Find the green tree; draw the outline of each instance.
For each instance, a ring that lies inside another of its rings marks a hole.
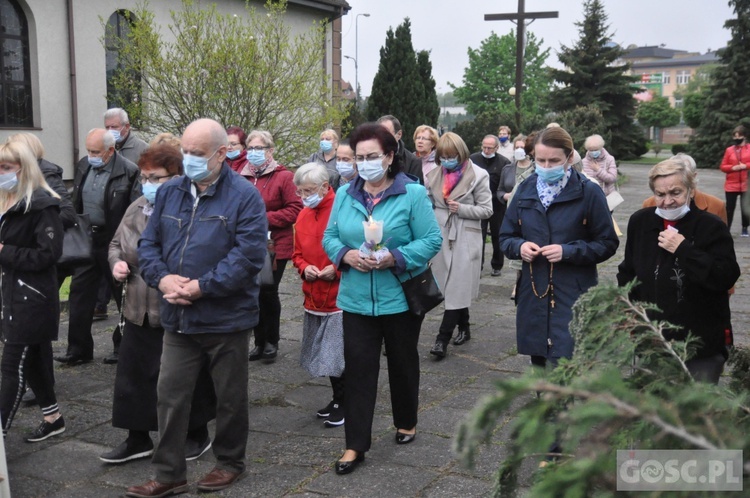
[[[661,331],[671,328],[667,323],[648,320],[646,312],[654,306],[631,301],[628,296],[629,287],[619,288],[611,284],[593,287],[575,303],[570,328],[577,347],[572,358],[549,372],[533,371],[519,378],[498,380],[496,393],[482,401],[459,428],[454,445],[467,464],[472,465],[480,444],[490,438],[500,424],[510,434],[504,459],[496,475],[495,496],[514,496],[525,460],[542,460],[554,440],[560,443],[562,454],[556,462],[537,472],[525,495],[546,498],[565,496],[641,496],[616,492],[616,451],[627,449],[741,449],[746,457],[750,448],[750,357],[746,349],[736,348],[730,361],[734,366],[728,387],[693,380],[685,363],[695,353],[695,338],[681,342],[665,341]],[[713,492],[669,492],[668,496],[735,496]]]
[[[585,154],[584,143],[586,138],[592,135],[597,134],[601,135],[607,144],[606,146],[609,151],[608,143],[611,139],[601,112],[599,108],[595,105],[590,105],[586,106],[581,106],[562,112],[555,116],[555,120],[571,135],[574,145],[583,155]]]
[[[332,100],[322,65],[325,30],[321,24],[311,24],[309,30],[299,35],[291,35],[289,23],[285,21],[286,1],[268,1],[260,12],[248,5],[247,16],[221,15],[214,4],[201,5],[189,0],[183,0],[181,10],[171,12],[170,37],[164,37],[147,2],[139,5],[134,12],[136,20],[126,38],[120,39],[118,48],[121,71],[115,85],[121,91],[112,98],[138,93],[130,90],[134,84],[142,84],[141,100],[116,102],[137,118],[143,131],[154,133],[167,131],[179,134],[193,120],[203,117],[212,118],[225,125],[238,125],[247,130],[264,129],[272,133],[277,144],[276,158],[287,163],[297,162],[309,154],[321,130],[339,124],[344,115],[344,103],[338,99]],[[135,72],[142,74],[142,80],[135,81],[127,76]]]
[[[512,29],[507,35],[499,36],[493,32],[488,38],[482,41],[478,49],[468,48],[469,64],[464,70],[462,86],[450,85],[458,102],[465,104],[469,114],[477,115],[491,113],[511,115],[507,123],[515,122],[515,98],[509,95],[509,90],[515,86],[516,50],[516,34]],[[524,54],[524,86],[521,101],[521,112],[525,123],[547,112],[546,101],[550,90],[551,80],[548,69],[545,65],[550,49],[542,50],[542,39],[537,39],[533,32],[527,32],[527,42]]]
[[[695,129],[699,127],[701,123],[705,109],[708,95],[702,92],[687,94],[683,99],[682,113],[685,123],[690,127]]]
[[[559,52],[559,60],[566,66],[564,70],[552,69],[552,76],[561,86],[553,90],[550,96],[550,105],[558,112],[567,111],[579,106],[596,105],[600,109],[611,139],[607,147],[609,151],[619,159],[635,158],[646,152],[643,130],[634,121],[636,110],[636,102],[633,96],[637,77],[626,75],[629,65],[616,62],[624,53],[623,49],[612,42],[606,15],[600,0],[585,0],[584,5],[584,19],[576,24],[579,28],[578,42],[572,47],[562,46]]]
[[[684,122],[691,128],[696,128],[700,125],[705,107],[706,100],[713,71],[717,66],[717,64],[708,64],[698,68],[693,76],[686,85],[681,85],[674,91],[674,99],[683,101],[681,109]]]
[[[691,154],[699,165],[718,167],[722,159],[724,150],[731,142],[733,128],[741,123],[750,126],[750,60],[747,56],[750,51],[750,0],[730,0],[729,5],[733,7],[736,17],[726,21],[724,26],[731,31],[731,39],[725,48],[718,51],[720,64],[714,69],[706,94],[703,114],[690,145]]]
[[[655,97],[650,101],[641,102],[638,106],[637,115],[638,122],[643,126],[647,128],[653,127],[664,128],[677,125],[680,121],[680,112],[671,106],[667,97]]]
[[[423,81],[417,63],[417,57],[412,44],[410,21],[407,17],[396,29],[395,34],[392,28],[387,31],[385,45],[381,47],[379,67],[374,79],[370,96],[367,103],[366,114],[368,120],[373,121],[386,114],[394,115],[401,122],[403,130],[403,141],[408,149],[414,150],[412,134],[416,126],[426,123],[428,118],[423,112],[425,90]]]
[[[440,113],[440,107],[436,91],[436,84],[432,74],[432,64],[429,57],[429,51],[424,50],[417,52],[417,63],[420,76],[424,89],[424,96],[421,102],[423,108],[421,112],[425,119],[423,123],[433,127],[437,126]]]

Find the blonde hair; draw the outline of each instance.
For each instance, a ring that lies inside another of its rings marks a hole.
[[[275,148],[273,137],[270,132],[263,130],[252,130],[248,135],[246,141],[246,145],[255,138],[259,138],[263,142],[266,147],[273,149]]]
[[[432,127],[428,125],[419,125],[415,130],[413,135],[413,139],[416,143],[416,138],[419,133],[425,132],[428,134],[431,141],[433,145],[432,148],[435,148],[439,139],[439,136],[436,130]]]
[[[27,145],[32,152],[36,157],[37,160],[41,160],[44,156],[45,151],[41,141],[36,135],[25,132],[21,132],[9,136],[6,142],[7,143],[14,141],[19,141]]]
[[[663,161],[653,166],[649,173],[648,180],[650,189],[654,192],[654,184],[657,178],[670,176],[675,174],[680,176],[683,184],[691,193],[695,191],[696,185],[696,174],[681,160],[676,160],[672,158]]]
[[[42,188],[55,198],[60,199],[59,195],[50,188],[46,182],[32,151],[24,142],[16,140],[7,142],[0,146],[0,162],[8,162],[20,165],[20,170],[16,173],[18,184],[13,190],[0,190],[0,206],[9,207],[22,200],[26,202],[25,212],[29,211],[31,204],[31,199],[35,190]]]
[[[452,157],[457,154],[458,158],[459,164],[463,164],[468,159],[470,155],[468,148],[462,138],[454,132],[446,132],[438,139],[435,157],[436,164],[440,165],[440,157]]]
[[[320,135],[321,137],[326,136],[331,136],[332,138],[332,142],[334,142],[338,143],[339,141],[339,137],[336,131],[332,129],[328,128],[330,129],[325,129]]]
[[[150,141],[149,146],[164,144],[169,145],[178,149],[180,148],[181,144],[181,139],[171,133],[167,132],[164,132],[157,135]]]

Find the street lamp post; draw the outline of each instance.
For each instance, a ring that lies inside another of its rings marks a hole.
[[[355,86],[358,86],[358,82],[356,80],[358,71],[358,67],[357,58],[345,55],[344,54],[344,58],[349,59],[354,61],[355,67]],[[359,101],[358,88],[355,88],[355,102],[358,106]]]
[[[353,59],[355,63],[355,97],[357,102],[359,102],[359,96],[358,73],[358,62],[357,64],[358,56],[358,18],[361,16],[370,17],[370,13],[361,13],[356,15],[355,20],[355,56]]]

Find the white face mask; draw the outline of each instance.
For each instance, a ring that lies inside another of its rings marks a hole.
[[[668,209],[656,208],[656,214],[662,218],[669,221],[675,221],[680,219],[684,217],[690,210],[689,202],[687,202],[681,206],[676,208]]]
[[[525,159],[526,157],[526,153],[524,148],[516,148],[514,151],[514,158],[519,161]]]

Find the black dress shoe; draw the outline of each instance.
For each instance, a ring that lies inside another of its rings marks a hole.
[[[255,346],[249,353],[248,360],[251,361],[256,361],[261,359],[262,351],[263,347]]]
[[[58,362],[72,366],[91,362],[93,358],[84,358],[83,356],[74,354],[65,354],[65,355],[54,357],[54,360]]]
[[[408,434],[400,432],[396,432],[395,440],[396,438],[396,443],[402,445],[410,443],[414,441],[416,437],[416,432],[413,434]]]
[[[335,465],[335,470],[336,474],[343,475],[353,472],[358,465],[365,460],[365,456],[364,452],[358,452],[357,456],[354,460],[348,461],[337,461]]]
[[[435,344],[430,351],[430,354],[434,355],[441,359],[445,357],[447,352],[447,343],[437,340]]]
[[[491,273],[491,276],[494,277],[501,276],[501,270],[499,269],[493,269]]]
[[[461,345],[469,341],[471,337],[470,332],[467,328],[467,330],[459,330],[458,334],[454,340],[453,343],[455,345]]]
[[[264,346],[261,358],[264,359],[275,359],[277,356],[278,346],[270,343],[268,343]]]
[[[117,364],[119,360],[119,352],[115,351],[113,353],[103,359],[103,363],[106,364]]]

